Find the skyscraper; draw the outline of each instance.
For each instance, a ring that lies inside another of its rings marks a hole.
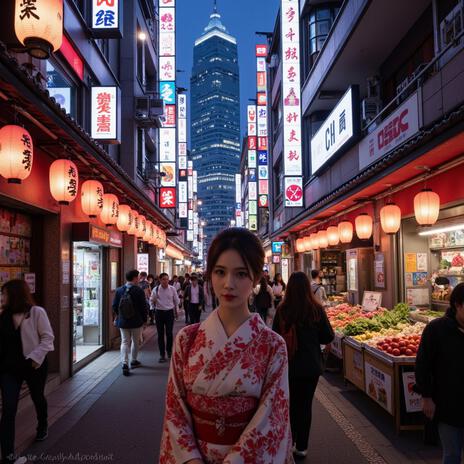
[[[235,174],[239,172],[240,154],[240,112],[238,56],[236,39],[230,35],[222,23],[215,1],[209,23],[200,37],[195,41],[193,65],[191,81],[191,145],[194,167],[198,172],[198,197],[202,202],[200,213],[201,220],[205,222],[204,231],[206,235],[205,244],[205,252],[216,233],[229,225],[234,215],[235,199]]]

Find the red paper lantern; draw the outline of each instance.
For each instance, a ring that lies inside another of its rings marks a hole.
[[[81,190],[81,205],[83,212],[91,218],[96,218],[101,212],[103,205],[103,198],[104,192],[102,184],[98,181],[94,180],[88,180],[82,183]]]
[[[28,49],[28,53],[35,58],[46,59],[54,52],[60,48],[62,42],[63,28],[63,0],[46,0],[32,1],[16,0],[15,5],[15,17],[14,21],[15,33],[19,41]]]
[[[327,230],[327,235],[328,243],[330,246],[334,246],[338,245],[340,240],[339,235],[338,227],[333,226],[329,226]]]
[[[310,235],[311,245],[311,249],[314,250],[318,250],[319,248],[319,239],[317,233],[311,233]]]
[[[145,236],[146,230],[146,220],[145,216],[141,215],[138,217],[139,223],[139,227],[136,236],[141,239]]]
[[[363,213],[356,217],[355,221],[356,233],[359,239],[366,240],[370,238],[372,234],[373,226],[373,220],[367,213]]]
[[[352,241],[353,235],[353,226],[350,222],[346,221],[343,221],[338,224],[338,229],[340,241],[342,243],[349,243]]]
[[[324,230],[322,230],[317,233],[317,236],[319,244],[319,248],[326,248],[328,247],[328,243],[327,232]]]
[[[67,205],[76,198],[78,191],[79,179],[77,166],[69,159],[60,159],[53,162],[50,167],[49,175],[50,191],[53,198],[60,204]]]
[[[116,225],[119,231],[124,232],[128,232],[133,223],[133,217],[131,207],[122,203],[118,208],[118,217]]]
[[[14,125],[6,125],[0,129],[0,175],[6,178],[9,183],[14,183],[19,184],[30,175],[32,169],[33,159],[33,142],[29,132],[20,126]]]
[[[310,236],[305,236],[303,239],[303,251],[305,252],[310,251],[312,247],[311,248],[311,244],[312,246]]]
[[[138,230],[139,226],[139,222],[138,217],[139,215],[137,211],[132,209],[131,211],[132,217],[132,222],[131,226],[127,232],[130,235],[135,235],[136,237]]]
[[[400,229],[401,221],[401,210],[395,203],[390,203],[381,208],[380,212],[380,216],[381,226],[384,232],[391,235],[396,233]]]
[[[440,210],[440,198],[438,194],[434,192],[430,189],[424,189],[414,197],[414,206],[415,218],[419,225],[428,226],[434,225],[438,218]]]
[[[103,206],[100,215],[102,222],[107,226],[111,226],[117,224],[119,209],[119,201],[116,195],[112,194],[103,194]]]

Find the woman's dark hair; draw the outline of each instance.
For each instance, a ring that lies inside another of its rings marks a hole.
[[[264,258],[265,256],[263,248],[257,236],[244,228],[233,227],[225,229],[217,235],[212,242],[208,251],[207,264],[205,275],[206,280],[210,281],[213,269],[222,253],[228,250],[235,250],[241,257],[250,274],[251,278],[255,284],[261,276],[264,264]]]
[[[285,291],[286,289],[286,285],[282,278],[281,273],[276,273],[274,277],[273,284],[273,285],[277,285],[279,284],[278,279],[279,275],[280,276],[283,290]]]
[[[31,308],[35,304],[28,285],[24,280],[18,279],[13,279],[4,284],[1,289],[2,293],[6,292],[8,300],[7,304],[3,306],[5,310],[13,314],[28,312]]]
[[[260,284],[260,289],[258,293],[259,294],[264,294],[267,292],[268,282],[265,276],[261,276],[259,284]]]
[[[453,290],[450,296],[450,306],[448,310],[447,314],[453,316],[451,317],[456,317],[456,313],[457,309],[456,305],[463,305],[464,303],[464,282],[462,282],[457,285]]]
[[[289,279],[284,297],[277,310],[280,315],[283,319],[288,329],[291,325],[306,326],[311,325],[320,320],[323,309],[312,293],[310,283],[308,278],[304,272],[293,272]]]

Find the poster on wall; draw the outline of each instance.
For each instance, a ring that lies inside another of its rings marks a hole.
[[[414,392],[413,387],[416,381],[414,372],[402,372],[403,383],[403,387],[404,395],[405,402],[406,412],[410,413],[415,412],[422,412],[422,397],[418,393]]]
[[[369,312],[376,311],[381,305],[382,297],[382,293],[380,292],[365,291],[363,295],[362,305],[362,309],[365,311]]]
[[[428,271],[427,260],[428,256],[427,253],[417,253],[417,271],[420,272],[426,272]]]
[[[413,272],[412,275],[413,286],[423,286],[427,285],[427,276],[428,276],[427,272]]]
[[[405,272],[416,272],[417,270],[417,254],[415,253],[405,253]]]
[[[406,291],[406,299],[407,304],[415,306],[425,306],[429,305],[430,301],[429,294],[429,288],[407,288]]]
[[[375,287],[384,289],[386,287],[385,278],[385,258],[383,253],[375,253],[374,270],[375,282]]]

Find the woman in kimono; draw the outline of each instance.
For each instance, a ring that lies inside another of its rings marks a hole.
[[[261,275],[264,262],[264,252],[257,237],[245,229],[229,228],[219,234],[212,243],[208,255],[206,277],[219,301],[219,305],[204,322],[185,327],[177,336],[171,364],[167,389],[165,417],[159,463],[164,464],[284,464],[293,463],[289,416],[288,364],[285,341],[266,326],[258,314],[248,312],[248,298]]]

